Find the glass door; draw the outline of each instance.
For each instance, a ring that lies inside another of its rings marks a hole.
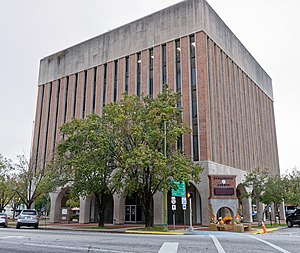
[[[126,205],[125,208],[125,222],[130,222],[135,223],[136,221],[136,205]]]

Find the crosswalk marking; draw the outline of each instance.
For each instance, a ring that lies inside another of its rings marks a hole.
[[[219,253],[227,253],[225,251],[218,240],[214,235],[209,235],[212,239]]]
[[[159,251],[157,252],[160,253],[177,253],[178,249],[178,244],[180,243],[174,242],[164,242]]]
[[[259,238],[252,236],[248,236],[250,237],[257,240],[262,242],[280,251],[280,252],[287,253],[292,253],[275,245],[269,242]]]

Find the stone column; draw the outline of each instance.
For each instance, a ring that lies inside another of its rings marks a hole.
[[[113,217],[113,224],[124,224],[125,220],[125,196],[124,198],[123,194],[114,194],[113,197],[114,204]]]
[[[79,223],[85,224],[86,223],[90,223],[90,212],[91,200],[91,196],[86,196],[88,197],[80,197],[80,208]]]
[[[258,210],[257,214],[257,218],[258,222],[264,221],[266,220],[264,212],[264,204],[260,202],[259,201],[257,208],[257,212]]]
[[[248,223],[249,223],[253,222],[252,213],[251,198],[243,198],[242,201],[242,208],[243,222]]]
[[[60,222],[61,216],[61,202],[63,195],[62,193],[61,195],[61,190],[58,191],[49,193],[51,203],[50,208],[50,223],[56,223]]]
[[[153,196],[154,206],[154,224],[157,225],[163,225],[164,223],[164,193],[162,192],[158,192]]]
[[[280,222],[285,223],[286,217],[285,212],[285,208],[284,201],[280,203],[279,208],[279,216]]]

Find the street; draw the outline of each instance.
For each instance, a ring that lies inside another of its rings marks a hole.
[[[26,252],[30,253],[39,252],[54,253],[77,252],[135,253],[149,252],[158,253],[174,253],[213,252],[217,253],[256,252],[272,252],[294,253],[299,252],[300,244],[300,227],[297,226],[293,228],[286,228],[267,234],[256,235],[247,233],[240,234],[236,233],[220,232],[210,232],[206,231],[198,232],[192,235],[151,235],[123,234],[71,231],[44,230],[42,229],[37,230],[26,228],[18,230],[13,228],[4,229],[0,228],[0,252],[13,253]]]

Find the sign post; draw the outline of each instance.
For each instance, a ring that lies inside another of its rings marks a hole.
[[[172,208],[173,220],[173,229],[175,232],[175,219],[176,205],[176,197],[172,196],[171,199]]]
[[[189,232],[194,232],[194,229],[192,225],[192,203],[193,193],[191,192],[190,191],[187,195],[187,196],[189,200],[190,214],[190,218],[189,216],[190,220],[190,224],[189,229],[188,227]]]

